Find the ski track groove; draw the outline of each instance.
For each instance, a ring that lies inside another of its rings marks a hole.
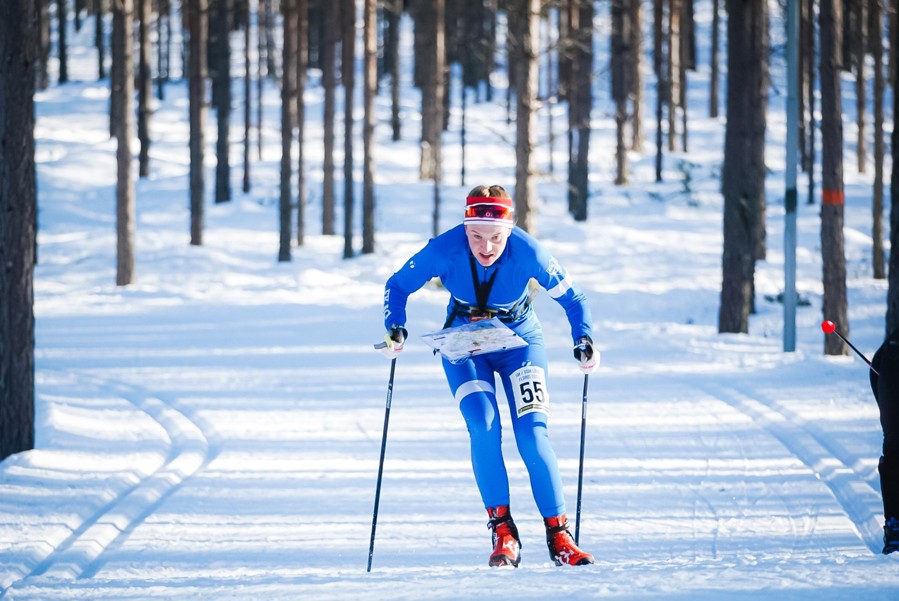
[[[882,547],[882,529],[878,515],[869,508],[879,506],[881,502],[879,490],[873,482],[858,469],[858,463],[843,446],[829,439],[820,429],[781,405],[778,401],[741,388],[722,386],[708,383],[699,385],[693,385],[749,417],[758,425],[773,436],[826,486],[851,522],[858,537],[872,553],[879,555]],[[862,491],[852,485],[862,483]],[[811,532],[806,528],[806,535]]]
[[[693,517],[694,523],[702,521],[701,512],[696,506],[701,505],[705,507],[708,515],[714,519],[714,526],[711,531],[711,540],[709,546],[709,550],[712,560],[718,560],[718,553],[719,537],[721,525],[721,518],[713,504],[701,491],[699,487],[691,486],[691,490],[694,496],[693,503]],[[694,528],[694,535],[699,530]],[[694,558],[696,554],[696,550],[694,548]]]
[[[53,580],[70,580],[91,578],[103,567],[109,551],[119,547],[131,532],[157,510],[189,478],[209,463],[214,453],[210,453],[209,441],[200,426],[186,414],[174,407],[175,400],[165,401],[137,386],[110,379],[80,375],[81,379],[88,380],[94,385],[114,391],[159,424],[169,438],[168,453],[162,465],[138,482],[124,490],[83,521],[65,540],[47,553],[32,570],[0,591],[0,599],[19,585],[37,578],[47,578]]]

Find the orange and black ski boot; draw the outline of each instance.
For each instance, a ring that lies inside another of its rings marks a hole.
[[[493,551],[489,559],[489,565],[493,567],[506,566],[518,567],[520,560],[520,549],[521,545],[518,530],[511,516],[508,504],[487,509],[489,519],[488,528],[492,530]]]
[[[593,555],[585,552],[578,547],[570,533],[566,515],[561,515],[544,519],[547,535],[547,543],[551,559],[558,565],[587,565],[595,563]]]

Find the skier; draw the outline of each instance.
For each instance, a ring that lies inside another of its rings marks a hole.
[[[545,523],[549,555],[557,565],[583,565],[595,563],[592,555],[578,548],[569,531],[563,488],[556,457],[547,435],[549,394],[546,383],[547,359],[541,327],[531,304],[530,278],[535,279],[564,309],[570,322],[575,356],[583,373],[596,371],[600,354],[593,347],[591,314],[585,296],[550,253],[531,236],[513,224],[513,200],[500,185],[475,187],[467,197],[463,223],[435,237],[386,281],[384,301],[386,331],[384,354],[394,358],[402,351],[407,334],[406,325],[406,299],[432,278],[438,276],[451,295],[444,328],[496,317],[529,343],[525,346],[471,357],[455,364],[443,358],[445,376],[468,427],[474,476],[489,518],[488,528],[492,530],[493,551],[488,559],[489,566],[519,566],[521,541],[510,511],[509,481],[502,454],[499,410],[494,382],[496,373],[500,376],[509,408],[518,450],[527,467],[534,499]]]
[[[883,554],[889,554],[899,550],[899,328],[884,341],[872,359],[873,370],[869,371],[872,391],[878,404],[884,439],[882,453],[878,468],[880,475],[885,524]]]

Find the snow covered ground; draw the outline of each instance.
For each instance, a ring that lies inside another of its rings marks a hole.
[[[11,600],[140,599],[520,599],[896,599],[898,556],[881,556],[881,507],[876,465],[882,438],[865,365],[858,357],[823,357],[818,209],[799,196],[798,288],[811,305],[798,308],[796,353],[782,353],[782,306],[767,299],[783,289],[783,97],[772,96],[767,260],[757,266],[757,308],[749,335],[717,335],[722,205],[718,189],[723,121],[704,119],[707,69],[696,74],[690,151],[666,157],[665,183],[654,184],[652,157],[635,160],[631,186],[612,186],[613,125],[604,96],[598,96],[589,222],[577,224],[568,216],[561,173],[565,145],[556,141],[556,175],[541,177],[538,234],[589,294],[604,363],[589,382],[581,544],[598,558],[594,567],[556,568],[548,559],[540,520],[510,435],[506,441],[515,513],[524,544],[520,569],[488,569],[489,533],[469,465],[467,434],[435,358],[417,336],[440,327],[447,293],[429,286],[412,298],[408,323],[412,339],[397,364],[372,572],[366,572],[389,364],[371,345],[382,337],[381,297],[384,280],[429,237],[433,184],[417,180],[417,93],[406,90],[403,142],[391,143],[387,125],[377,127],[377,253],[343,261],[341,236],[320,236],[320,90],[309,90],[310,225],[306,244],[280,265],[277,258],[278,90],[266,87],[265,160],[253,165],[253,191],[224,204],[208,203],[204,246],[189,246],[185,85],[173,82],[152,118],[151,177],[138,182],[137,284],[115,287],[114,143],[107,138],[107,84],[94,82],[92,53],[75,48],[74,83],[38,93],[39,261],[36,271],[37,448],[0,462],[0,597]],[[858,176],[847,142],[845,228],[852,341],[870,356],[883,338],[886,282],[871,279],[871,174]],[[513,135],[501,104],[481,104],[469,113],[467,182],[459,182],[458,114],[448,132],[441,227],[457,224],[466,190],[483,182],[514,187]],[[551,436],[559,457],[572,519],[575,511],[583,379],[572,358],[563,311],[544,294],[536,300],[550,352]],[[549,165],[544,113],[540,167]],[[235,191],[239,190],[239,144],[234,143]],[[92,35],[88,27],[73,38],[87,46]]]

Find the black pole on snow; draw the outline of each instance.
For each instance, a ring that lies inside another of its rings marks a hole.
[[[587,394],[589,374],[585,374],[584,379],[582,401],[581,431],[580,434],[580,450],[576,508],[575,531],[574,539],[576,544],[579,544],[579,532],[581,512],[584,459],[586,425],[587,405]]]
[[[387,390],[386,404],[379,464],[373,513],[368,561],[367,572],[371,571],[373,556],[380,495],[386,447],[387,436],[394,381],[396,358],[392,358]]]

